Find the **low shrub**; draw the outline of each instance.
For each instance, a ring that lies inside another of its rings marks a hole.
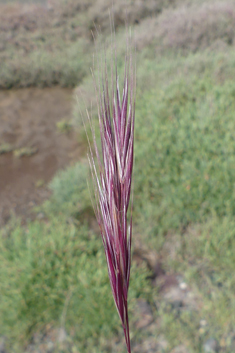
[[[42,206],[43,211],[49,215],[59,215],[66,218],[71,217],[78,217],[87,210],[91,209],[91,203],[89,191],[87,183],[89,166],[84,162],[80,162],[75,165],[67,168],[66,170],[58,172],[49,185],[50,190],[52,191],[52,195],[50,199],[45,202]]]
[[[136,28],[136,47],[140,50],[150,45],[154,46],[156,51],[161,53],[169,49],[173,49],[173,51],[186,53],[193,52],[210,48],[212,50],[216,49],[223,50],[229,46],[233,46],[235,37],[235,6],[233,1],[217,2],[205,1],[201,3],[191,1],[189,2],[184,2],[179,6],[175,8],[167,8],[157,17],[148,18],[143,20]]]
[[[168,47],[177,48],[182,50],[187,49],[193,51],[210,47],[215,42],[220,40],[226,44],[231,45],[233,44],[235,36],[235,7],[234,2],[229,1],[225,2],[204,3],[202,6],[184,6],[178,9],[165,11],[165,12],[159,20],[159,33],[163,40],[163,44]]]
[[[92,347],[99,347],[100,342],[106,342],[119,328],[118,315],[114,315],[115,309],[106,268],[106,262],[100,237],[93,234],[81,221],[77,227],[73,222],[63,222],[60,217],[50,218],[50,223],[44,224],[37,222],[30,223],[25,229],[18,225],[5,237],[0,237],[0,259],[1,263],[0,274],[1,279],[0,288],[1,297],[0,306],[0,335],[7,336],[10,352],[17,348],[21,353],[23,345],[34,335],[45,331],[48,324],[54,327],[63,327],[81,352],[90,352]],[[146,279],[148,272],[144,267],[133,267],[132,274],[133,279],[130,291],[130,310],[134,310],[135,298],[148,296],[149,286]]]
[[[26,55],[19,52],[20,60],[18,56],[14,56],[14,51],[12,51],[10,60],[6,59],[2,63],[0,74],[0,88],[24,87],[31,86],[37,86],[42,87],[55,85],[59,85],[63,87],[73,87],[84,78],[88,71],[87,62],[90,62],[85,53],[86,43],[82,39],[76,43],[70,46],[65,46],[65,55],[61,56],[60,49],[57,49],[53,52],[38,49]]]
[[[197,222],[214,213],[221,217],[226,214],[235,215],[235,199],[233,193],[233,185],[235,178],[235,154],[233,138],[235,128],[233,114],[235,107],[234,102],[234,82],[227,82],[222,85],[217,84],[209,77],[203,77],[191,77],[189,81],[183,77],[176,79],[161,89],[157,88],[143,94],[137,101],[136,146],[135,188],[136,200],[135,205],[136,219],[142,218],[143,225],[154,228],[156,233],[160,230],[166,231],[187,225],[192,222]]]

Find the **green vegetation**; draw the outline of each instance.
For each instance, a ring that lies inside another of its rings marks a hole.
[[[45,213],[51,214],[65,218],[73,217],[74,218],[79,218],[79,214],[87,212],[88,213],[93,214],[88,187],[87,188],[88,171],[88,167],[87,163],[79,163],[74,166],[67,168],[67,171],[62,171],[57,174],[52,181],[49,186],[53,193],[51,198],[45,202],[42,208]]]
[[[62,133],[67,133],[71,131],[72,127],[71,123],[65,120],[60,120],[62,121],[59,121],[56,125],[58,131]]]
[[[55,4],[52,0],[49,10],[42,6],[29,4],[23,8],[16,4],[9,6],[2,11],[0,6],[0,60],[1,64],[0,73],[0,88],[5,88],[35,86],[43,87],[47,86],[60,85],[64,87],[74,87],[89,73],[89,69],[92,62],[92,56],[94,49],[91,31],[95,31],[94,24],[104,33],[110,32],[109,10],[110,6],[109,0],[100,1],[96,3],[90,0],[58,0]],[[117,1],[114,8],[116,28],[125,25],[125,12],[123,8],[127,6],[129,20],[132,24],[150,15],[159,13],[164,7],[169,5],[170,1],[163,0],[155,2],[140,1],[134,9],[131,0]]]
[[[87,73],[87,62],[89,59],[84,52],[84,43],[78,41],[77,43],[68,48],[63,42],[61,48],[52,53],[41,50],[38,48],[29,54],[21,56],[22,62],[19,62],[18,56],[15,56],[15,51],[12,51],[10,60],[3,60],[0,73],[0,87],[3,88],[22,87],[33,86],[31,85],[42,87],[56,85],[58,84],[64,87],[74,87],[78,81],[79,83]],[[60,54],[61,50],[65,50],[65,55]]]
[[[235,85],[234,81],[235,53],[233,45],[235,38],[233,17],[226,14],[235,13],[233,1],[222,4],[216,3],[212,10],[211,1],[175,1],[175,8],[163,10],[161,14],[155,9],[152,18],[136,15],[139,23],[135,25],[137,50],[138,84],[136,104],[134,219],[134,237],[159,254],[167,274],[180,274],[194,296],[190,303],[179,308],[174,308],[158,289],[151,286],[145,266],[133,267],[130,294],[131,310],[133,314],[137,298],[146,298],[156,309],[153,314],[157,326],[150,332],[132,332],[135,342],[147,339],[148,335],[156,337],[163,335],[169,344],[164,352],[169,352],[181,343],[192,353],[202,353],[205,340],[214,337],[224,353],[234,352],[235,280],[233,274],[235,263],[235,196],[234,192],[235,178]],[[57,327],[64,325],[78,352],[107,352],[112,350],[107,345],[108,338],[118,336],[119,324],[110,291],[102,246],[95,223],[87,184],[88,166],[84,161],[56,175],[50,185],[52,197],[39,208],[46,216],[46,221],[29,223],[25,228],[17,224],[2,230],[0,249],[0,293],[0,334],[10,338],[10,345],[15,349],[35,334],[44,330],[47,324]],[[76,92],[90,105],[92,81],[88,74],[92,49],[88,35],[96,8],[83,8],[83,15],[65,16],[58,26],[42,29],[46,33],[50,28],[54,36],[48,36],[41,48],[41,56],[31,53],[25,61],[8,60],[6,52],[5,70],[1,70],[0,87],[61,84],[67,86],[83,81]],[[80,26],[84,29],[82,41],[70,40],[66,45],[68,56],[62,56],[64,44],[56,39],[63,29],[67,39],[68,25],[81,18],[86,13]],[[73,124],[81,129],[82,122],[75,102]],[[123,35],[121,30],[117,33],[118,53],[122,52]],[[44,54],[50,39],[53,44],[52,54]],[[185,3],[194,3],[194,8],[184,6]],[[195,23],[191,32],[184,29]],[[23,35],[31,36],[37,37],[32,32]],[[122,66],[120,53],[117,62]],[[207,322],[204,326],[200,324],[201,319]],[[95,108],[93,103],[92,110],[95,119]],[[211,19],[206,24],[205,17]]]
[[[36,153],[37,153],[37,148],[33,147],[21,147],[23,148],[15,149],[14,149],[13,153],[16,158],[19,158],[25,156],[30,156]]]
[[[135,179],[135,190],[137,197],[140,201],[136,203],[135,210],[138,214],[137,218],[142,217],[142,224],[154,224],[155,230],[153,234],[175,230],[194,222],[202,221],[214,214],[220,217],[227,215],[235,215],[235,201],[233,195],[233,186],[235,178],[235,170],[234,166],[235,158],[234,133],[235,129],[234,117],[235,103],[235,86],[233,81],[228,79],[221,83],[215,75],[213,62],[215,58],[208,60],[206,69],[198,75],[198,56],[196,56],[189,76],[188,63],[192,64],[192,57],[180,58],[181,65],[177,66],[175,62],[162,58],[167,63],[166,75],[169,75],[168,70],[170,62],[176,67],[176,72],[172,72],[170,80],[158,80],[154,88],[148,89],[137,98],[136,158]],[[164,75],[160,64],[155,76]]]
[[[196,308],[189,307],[179,312],[170,309],[158,296],[154,297],[159,307],[162,320],[162,331],[173,347],[186,342],[192,352],[201,352],[203,343],[207,338],[215,337],[225,352],[232,352],[233,325],[235,308],[234,293],[235,283],[231,272],[234,265],[234,253],[235,241],[234,226],[235,204],[234,188],[235,172],[234,166],[235,158],[234,136],[235,86],[227,73],[234,68],[234,50],[228,53],[205,53],[176,58],[162,57],[157,63],[153,60],[147,60],[140,69],[140,75],[149,86],[143,86],[137,97],[137,104],[135,184],[135,217],[138,221],[136,228],[143,241],[160,252],[165,251],[166,237],[172,237],[171,249],[176,248],[174,258],[170,257],[164,261],[167,270],[181,273],[193,289],[198,301]],[[199,321],[206,318],[207,325],[204,329],[200,328]]]
[[[16,223],[11,230],[2,233],[0,252],[1,267],[0,272],[1,281],[0,288],[1,296],[0,309],[1,313],[0,318],[1,333],[9,337],[11,351],[18,348],[18,344],[23,343],[35,332],[43,331],[48,323],[58,327],[63,326],[73,339],[74,344],[84,352],[93,352],[93,347],[101,345],[108,342],[102,342],[103,337],[110,339],[119,327],[119,322],[115,310],[106,268],[106,262],[100,237],[89,227],[84,217],[79,221],[75,219],[66,217],[65,212],[58,212],[58,207],[67,207],[67,217],[70,210],[74,209],[74,201],[83,199],[84,193],[84,186],[78,189],[73,176],[79,177],[79,169],[84,170],[83,165],[79,164],[73,168],[63,173],[53,181],[52,186],[55,190],[54,197],[49,203],[53,211],[47,213],[48,220],[46,223],[32,222],[25,228]],[[137,297],[148,298],[150,289],[146,279],[148,272],[144,266],[138,268],[134,266],[132,271],[134,280],[131,285],[130,297],[132,311]],[[70,197],[74,191],[74,197]],[[63,204],[58,204],[59,200]]]
[[[13,150],[13,146],[10,144],[6,143],[2,143],[1,145],[0,143],[0,154],[2,154],[10,152]]]
[[[136,230],[141,236],[143,242],[149,242],[149,246],[165,254],[166,239],[173,238],[169,248],[177,253],[172,257],[168,248],[165,264],[167,271],[181,273],[192,288],[198,300],[196,307],[185,307],[180,313],[169,308],[159,295],[155,296],[162,320],[162,331],[173,347],[187,342],[186,346],[193,352],[202,352],[202,346],[206,339],[214,337],[225,352],[232,352],[234,314],[235,310],[234,292],[235,286],[234,278],[231,274],[234,267],[234,253],[235,241],[234,226],[235,204],[234,186],[235,176],[235,150],[234,143],[235,125],[234,121],[235,101],[235,85],[228,72],[234,71],[234,49],[226,53],[216,52],[212,56],[210,52],[173,58],[168,56],[155,60],[146,60],[138,73],[149,85],[144,85],[137,97],[137,113],[135,147],[136,158],[135,171],[135,209],[134,218],[138,220]],[[205,328],[200,328],[199,322],[204,318],[208,324]]]

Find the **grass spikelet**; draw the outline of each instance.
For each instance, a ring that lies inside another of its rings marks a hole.
[[[93,75],[96,93],[100,134],[101,152],[99,151],[91,118],[87,113],[93,137],[93,149],[90,144],[89,162],[92,171],[95,199],[94,209],[99,226],[103,242],[107,263],[110,282],[114,299],[124,332],[128,353],[131,352],[129,329],[128,308],[128,292],[130,275],[131,261],[132,217],[132,206],[131,193],[133,162],[134,132],[135,110],[135,68],[133,64],[133,57],[130,42],[130,35],[127,35],[127,40],[122,94],[120,91],[117,64],[116,46],[112,44],[112,51],[110,71],[107,62],[106,50],[100,60],[102,64],[98,68],[99,76],[98,81]]]

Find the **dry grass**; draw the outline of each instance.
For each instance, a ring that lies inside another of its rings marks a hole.
[[[232,0],[228,2],[216,2],[212,4],[205,4],[200,7],[195,6],[189,7],[184,6],[174,11],[170,10],[166,11],[159,20],[159,31],[165,45],[169,47],[184,49],[189,49],[193,51],[200,49],[204,49],[210,46],[217,41],[222,41],[229,45],[233,44],[235,36],[235,4]]]
[[[8,5],[0,5],[0,25],[1,37],[3,37],[5,32],[13,31],[13,32],[17,31],[21,29],[25,29],[27,31],[33,31],[38,28],[49,24],[49,14],[47,10],[43,7],[39,5],[29,5],[12,4]]]
[[[150,19],[145,19],[137,30],[136,42],[137,48],[141,49],[153,43],[159,49],[163,49],[170,48],[175,50],[190,51],[194,52],[199,50],[217,46],[222,47],[233,45],[235,40],[235,3],[232,1],[218,2],[207,2],[201,5],[195,4],[188,5],[184,4],[176,9],[171,8],[164,10],[160,16]]]
[[[66,42],[74,42],[77,38],[84,37],[91,39],[91,30],[96,26],[104,32],[107,30],[110,32],[110,25],[109,14],[112,2],[111,0],[99,0],[95,1],[87,0],[48,0],[47,6],[28,4],[22,5],[16,4],[4,5],[0,5],[0,49],[2,58],[5,50],[5,56],[8,56],[7,52],[10,48],[18,51],[22,48],[24,52],[29,52],[35,49],[36,42],[40,41],[45,44],[47,50],[53,50],[59,37]],[[164,9],[182,2],[183,0],[120,0],[113,3],[113,15],[116,28],[124,25],[127,18],[129,25],[137,24],[141,22],[144,18],[157,16]],[[53,39],[49,43],[48,36]],[[51,42],[54,42],[53,46]]]
[[[79,83],[87,71],[89,60],[93,51],[93,39],[90,31],[96,26],[101,29],[103,33],[110,31],[109,11],[112,1],[108,0],[87,1],[83,0],[48,0],[47,6],[29,4],[20,6],[16,4],[6,5],[0,5],[0,88],[22,87],[35,85],[48,86],[57,84],[65,86],[74,86]],[[169,6],[173,1],[135,0],[122,0],[115,3],[113,10],[116,28],[124,24],[126,15],[130,24],[135,24],[147,16],[159,14],[163,6]]]
[[[143,19],[150,16],[155,16],[161,12],[165,8],[172,5],[177,1],[173,0],[159,0],[161,1],[150,0],[146,1],[142,0],[121,0],[114,2],[113,11],[114,22],[116,27],[123,26],[127,18],[129,24],[137,24]],[[91,23],[96,23],[103,31],[110,28],[109,14],[110,8],[110,1],[106,0],[97,0],[94,4],[89,10],[89,15]]]
[[[33,32],[36,30],[43,28],[66,26],[73,19],[84,17],[85,15],[86,22],[81,21],[80,25],[86,27],[86,34],[90,36],[90,28],[95,24],[103,30],[110,29],[109,11],[112,6],[112,1],[108,0],[99,0],[95,1],[87,0],[48,0],[47,6],[28,4],[22,5],[18,4],[0,5],[0,26],[1,36],[6,32],[23,30]],[[134,24],[146,17],[155,15],[161,12],[163,8],[170,6],[176,2],[176,0],[162,0],[158,1],[152,0],[121,0],[113,4],[114,19],[116,28],[124,24],[127,17],[129,24]]]
[[[96,25],[105,35],[110,32],[109,10],[112,0],[48,0],[48,6],[32,5],[0,5],[0,87],[4,88],[30,86],[34,85],[49,86],[57,84],[65,86],[74,86],[80,83],[87,73],[93,50],[93,41],[91,32]],[[235,43],[235,3],[231,0],[219,2],[196,0],[120,0],[113,3],[113,14],[117,31],[123,27],[126,17],[129,23],[135,27],[135,39],[137,50],[141,50],[152,45],[153,53],[171,50],[175,52],[180,51],[186,53],[191,51],[195,52],[205,48],[224,50]]]

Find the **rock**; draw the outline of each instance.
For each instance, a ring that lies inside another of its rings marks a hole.
[[[203,327],[207,326],[207,321],[203,319],[201,320],[200,321],[200,326]]]
[[[213,338],[208,339],[204,344],[203,347],[203,352],[206,353],[217,353],[219,350],[218,342]]]
[[[182,290],[186,290],[187,288],[187,284],[185,282],[181,282],[179,285],[180,289]]]

